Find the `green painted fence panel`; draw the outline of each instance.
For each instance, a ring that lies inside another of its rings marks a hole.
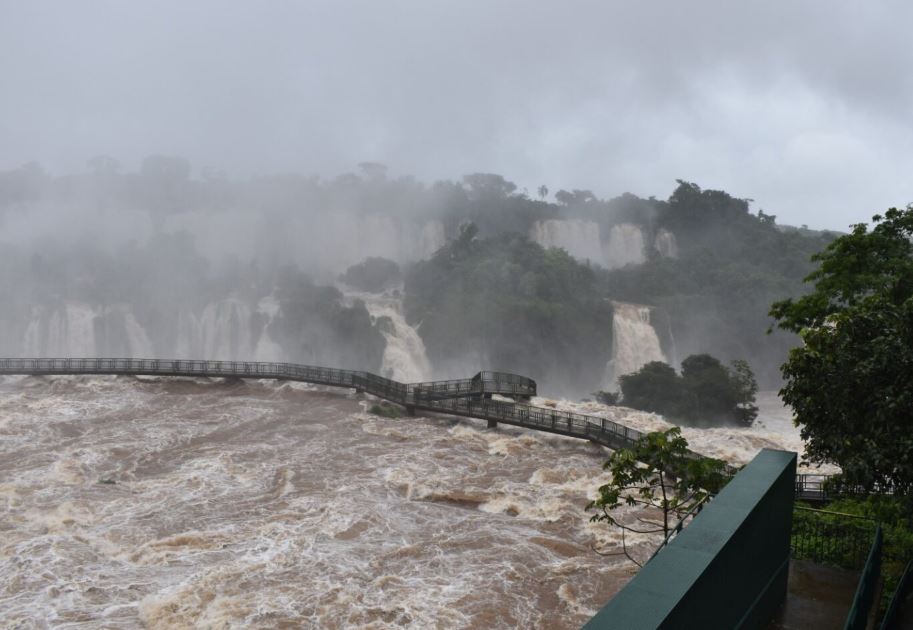
[[[583,627],[587,630],[617,629],[635,630],[699,628],[703,630],[764,627],[777,611],[786,596],[796,464],[796,453],[763,449],[678,536],[651,561],[602,609]]]

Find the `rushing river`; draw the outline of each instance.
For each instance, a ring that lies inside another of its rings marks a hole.
[[[0,381],[0,616],[10,627],[293,628],[577,628],[634,574],[630,563],[596,554],[592,549],[611,550],[619,539],[609,527],[589,523],[582,506],[606,478],[599,468],[608,451],[585,442],[505,427],[489,431],[482,422],[443,417],[386,419],[365,412],[370,400],[347,391],[269,382],[111,377],[14,377]],[[625,416],[635,424],[662,423],[653,415],[594,406],[593,411]]]

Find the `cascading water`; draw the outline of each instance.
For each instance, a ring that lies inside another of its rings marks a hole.
[[[599,225],[595,222],[578,219],[558,220],[551,219],[542,221],[538,221],[532,226],[530,238],[546,248],[563,248],[571,255],[580,260],[590,260],[597,263],[602,262],[603,256]]]
[[[417,382],[429,380],[432,374],[430,362],[427,357],[425,345],[416,329],[407,323],[402,314],[402,300],[398,292],[379,294],[347,292],[347,297],[362,300],[372,317],[379,322],[379,327],[386,340],[386,346],[383,354],[381,371],[384,376],[403,382]]]
[[[281,346],[273,340],[270,332],[272,323],[274,319],[278,314],[280,309],[280,303],[272,296],[267,296],[260,300],[257,307],[257,312],[264,321],[254,352],[254,356],[256,361],[276,362],[284,360],[285,356]]]
[[[419,260],[428,259],[438,250],[446,244],[446,238],[444,226],[442,222],[438,220],[427,221],[422,227],[420,236],[418,241],[419,245],[417,252],[415,252],[415,258]]]
[[[646,259],[645,252],[645,241],[641,227],[630,223],[623,223],[612,226],[609,239],[604,248],[604,258],[607,268],[611,269],[623,267],[629,265],[636,265],[644,263]]]
[[[641,305],[614,302],[613,323],[613,356],[606,366],[608,389],[617,389],[619,376],[637,371],[646,364],[653,361],[667,361],[662,351],[659,339],[650,321],[650,307]]]
[[[136,319],[129,305],[123,304],[101,307],[96,307],[80,302],[68,302],[52,311],[36,308],[32,310],[31,318],[26,327],[22,339],[22,356],[67,357],[118,356],[148,357],[153,355],[152,344],[146,332]]]
[[[678,258],[678,249],[677,242],[673,233],[665,229],[659,229],[654,240],[654,248],[663,258]]]
[[[179,311],[178,318],[175,357],[181,359],[195,359],[202,357],[203,335],[201,325],[199,320],[193,312],[188,310]]]
[[[203,340],[203,357],[215,360],[244,360],[252,355],[251,312],[248,306],[238,298],[230,298],[206,305],[200,320]]]

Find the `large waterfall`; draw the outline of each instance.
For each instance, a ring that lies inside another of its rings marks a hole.
[[[530,237],[545,248],[563,248],[572,256],[580,260],[589,260],[601,264],[603,260],[603,255],[599,225],[591,221],[577,219],[559,220],[552,219],[536,222],[532,227]]]
[[[267,296],[260,300],[257,306],[257,312],[260,318],[264,323],[261,329],[254,351],[254,359],[258,361],[275,362],[288,360],[282,348],[273,338],[271,332],[272,322],[279,313],[280,305],[274,296]]]
[[[326,238],[327,242],[334,243],[352,242],[353,234],[355,246],[344,261],[340,261],[343,268],[369,257],[382,257],[402,263],[426,259],[446,243],[444,226],[440,220],[431,220],[421,223],[404,221],[385,214],[370,214],[365,216],[351,219],[352,223],[343,223],[345,227],[338,235]]]
[[[425,345],[416,329],[407,323],[401,312],[401,297],[389,294],[346,293],[351,297],[363,300],[370,314],[378,321],[380,329],[386,340],[386,345],[383,355],[381,369],[383,376],[404,382],[418,382],[428,380],[432,377],[431,365],[427,357]]]
[[[639,225],[628,223],[613,225],[609,235],[609,239],[604,248],[604,259],[607,268],[612,269],[632,265],[642,264],[646,260],[645,251],[645,243],[642,229]]]
[[[201,317],[201,325],[203,340],[203,357],[214,360],[244,360],[252,356],[251,314],[249,307],[239,299],[229,298],[206,306]]]
[[[653,361],[667,361],[662,351],[659,339],[650,320],[650,307],[641,305],[615,302],[613,321],[613,358],[607,363],[606,376],[607,386],[611,389],[617,388],[619,376],[637,371],[646,364]]]
[[[151,356],[153,352],[152,344],[144,329],[137,321],[128,305],[120,305],[94,307],[82,302],[67,302],[55,309],[34,308],[22,338],[22,356],[68,357],[119,356]]]

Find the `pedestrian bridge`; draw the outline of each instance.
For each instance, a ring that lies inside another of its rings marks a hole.
[[[537,394],[537,384],[533,379],[505,372],[481,371],[471,378],[406,384],[368,372],[286,363],[160,359],[98,358],[0,358],[0,375],[103,375],[217,377],[285,380],[348,388],[367,393],[403,406],[411,413],[426,411],[487,420],[490,428],[500,423],[587,440],[614,450],[632,446],[644,433],[604,418],[531,405],[527,402]],[[827,477],[822,475],[798,475],[795,484],[795,499],[815,502],[827,500],[826,485]],[[514,400],[493,400],[494,394]]]

